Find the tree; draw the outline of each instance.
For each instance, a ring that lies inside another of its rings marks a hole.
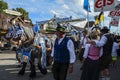
[[[28,14],[29,14],[25,9],[21,8],[16,8],[15,10],[21,13],[22,15],[21,16],[22,18],[26,18],[29,19]]]
[[[0,0],[0,13],[4,12],[3,11],[3,10],[8,9],[8,4],[2,0]]]

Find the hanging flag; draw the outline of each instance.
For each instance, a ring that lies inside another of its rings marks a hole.
[[[97,25],[99,24],[99,22],[98,18],[96,19],[94,24]]]
[[[95,16],[95,20],[94,25],[98,25],[99,23],[99,21],[98,16]]]
[[[39,27],[39,25],[37,23],[33,28],[34,33],[38,33]]]
[[[83,7],[86,11],[91,12],[90,9],[89,0],[84,0],[84,2]]]
[[[104,21],[104,15],[103,11],[101,12],[100,13],[98,17],[99,22]]]
[[[103,21],[104,21],[104,15],[103,11],[101,12],[100,12],[99,16],[95,16],[95,20],[94,25],[97,25]]]

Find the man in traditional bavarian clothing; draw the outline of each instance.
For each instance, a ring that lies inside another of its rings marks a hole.
[[[66,80],[67,72],[68,71],[70,73],[72,73],[73,69],[73,64],[75,61],[76,56],[75,58],[75,53],[74,46],[72,40],[68,38],[65,34],[65,28],[63,27],[59,24],[57,24],[56,32],[57,38],[56,37],[55,42],[53,46],[51,56],[53,59],[53,69],[52,67],[53,72],[53,76],[55,80]]]

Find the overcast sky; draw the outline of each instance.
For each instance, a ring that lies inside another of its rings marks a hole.
[[[55,13],[57,17],[62,17],[60,18],[72,16],[73,20],[75,18],[85,18],[87,17],[87,13],[83,8],[83,0],[3,0],[8,3],[9,10],[10,9],[20,7],[24,8],[28,13],[29,11],[29,17],[32,21],[34,23],[37,21],[41,21],[48,20],[52,18],[53,18],[53,17]],[[90,15],[89,18],[91,21],[94,21],[94,16],[99,14],[101,12],[94,12],[94,0],[89,0],[91,12],[88,14]],[[108,16],[109,11],[103,13],[105,13],[105,18],[104,25],[107,25],[108,26],[110,19]],[[119,28],[114,28],[114,30],[116,30]]]

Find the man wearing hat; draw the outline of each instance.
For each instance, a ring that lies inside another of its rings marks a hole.
[[[52,71],[53,69],[53,76],[55,80],[66,80],[67,72],[70,73],[72,73],[73,69],[73,64],[75,61],[76,56],[75,58],[75,53],[74,46],[72,40],[68,38],[65,34],[65,28],[64,28],[59,24],[57,24],[56,32],[57,38],[55,40],[52,51],[51,56],[53,60],[53,66]]]
[[[106,26],[104,27],[100,30],[101,34],[100,32],[101,36],[101,38],[99,42],[93,42],[92,40],[92,43],[99,47],[103,47],[103,54],[100,59],[100,75],[102,78],[102,80],[106,79],[104,80],[110,80],[110,79],[109,75],[110,77],[109,69],[109,64],[110,64],[112,59],[111,55],[113,43],[113,39],[110,34],[109,31],[109,30]]]

